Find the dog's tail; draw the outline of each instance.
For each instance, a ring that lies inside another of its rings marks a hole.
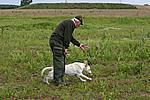
[[[42,70],[41,75],[42,77],[46,69],[47,71],[48,69],[51,70],[54,68],[52,67],[46,67]]]

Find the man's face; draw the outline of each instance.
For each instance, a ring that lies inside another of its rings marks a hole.
[[[75,26],[76,28],[80,27],[81,22],[79,21],[75,21]]]

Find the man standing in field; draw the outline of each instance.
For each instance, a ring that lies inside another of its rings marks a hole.
[[[79,15],[72,19],[62,21],[56,28],[54,32],[52,34],[50,38],[49,42],[53,55],[53,61],[54,73],[53,77],[54,81],[53,79],[55,85],[57,86],[64,83],[63,76],[64,78],[65,70],[65,57],[66,57],[68,53],[68,48],[71,41],[74,45],[75,45],[79,47],[84,51],[84,50],[88,47],[84,45],[79,43],[79,41],[78,41],[73,37],[73,33],[74,29],[80,27],[80,25],[83,25],[83,20],[81,15]]]

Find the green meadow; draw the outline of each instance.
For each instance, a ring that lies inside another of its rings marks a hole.
[[[11,17],[0,17],[0,99],[4,99],[9,100],[14,98],[15,100],[20,99],[33,99],[74,100],[141,100],[150,100],[150,17],[92,17],[84,16],[84,25],[74,31],[74,37],[82,43],[88,45],[89,47],[85,53],[75,46],[71,44],[69,50],[70,56],[67,57],[66,62],[68,64],[77,61],[83,62],[83,60],[89,60],[91,63],[91,69],[94,75],[89,75],[88,73],[84,72],[87,76],[92,77],[93,81],[82,82],[76,77],[65,76],[65,80],[70,84],[67,86],[57,87],[52,84],[48,85],[42,82],[41,71],[44,67],[52,65],[52,54],[49,47],[49,38],[52,32],[56,26],[60,22],[65,19],[72,18],[72,16],[54,17]]]

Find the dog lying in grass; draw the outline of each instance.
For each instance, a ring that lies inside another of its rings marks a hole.
[[[90,66],[89,66],[87,61],[84,61],[84,63],[79,62],[75,62],[67,65],[65,65],[65,74],[68,75],[73,76],[77,76],[81,81],[86,82],[86,80],[85,80],[86,79],[89,80],[91,81],[93,79],[88,77],[82,73],[84,70],[88,72],[90,74],[92,74],[92,72],[90,68]],[[49,84],[48,80],[51,79],[52,81],[53,77],[53,67],[46,67],[42,70],[41,75],[42,77],[43,75],[46,70],[50,70],[47,76],[44,76],[44,83],[45,81],[48,85]],[[84,79],[83,79],[84,77],[85,79]]]

